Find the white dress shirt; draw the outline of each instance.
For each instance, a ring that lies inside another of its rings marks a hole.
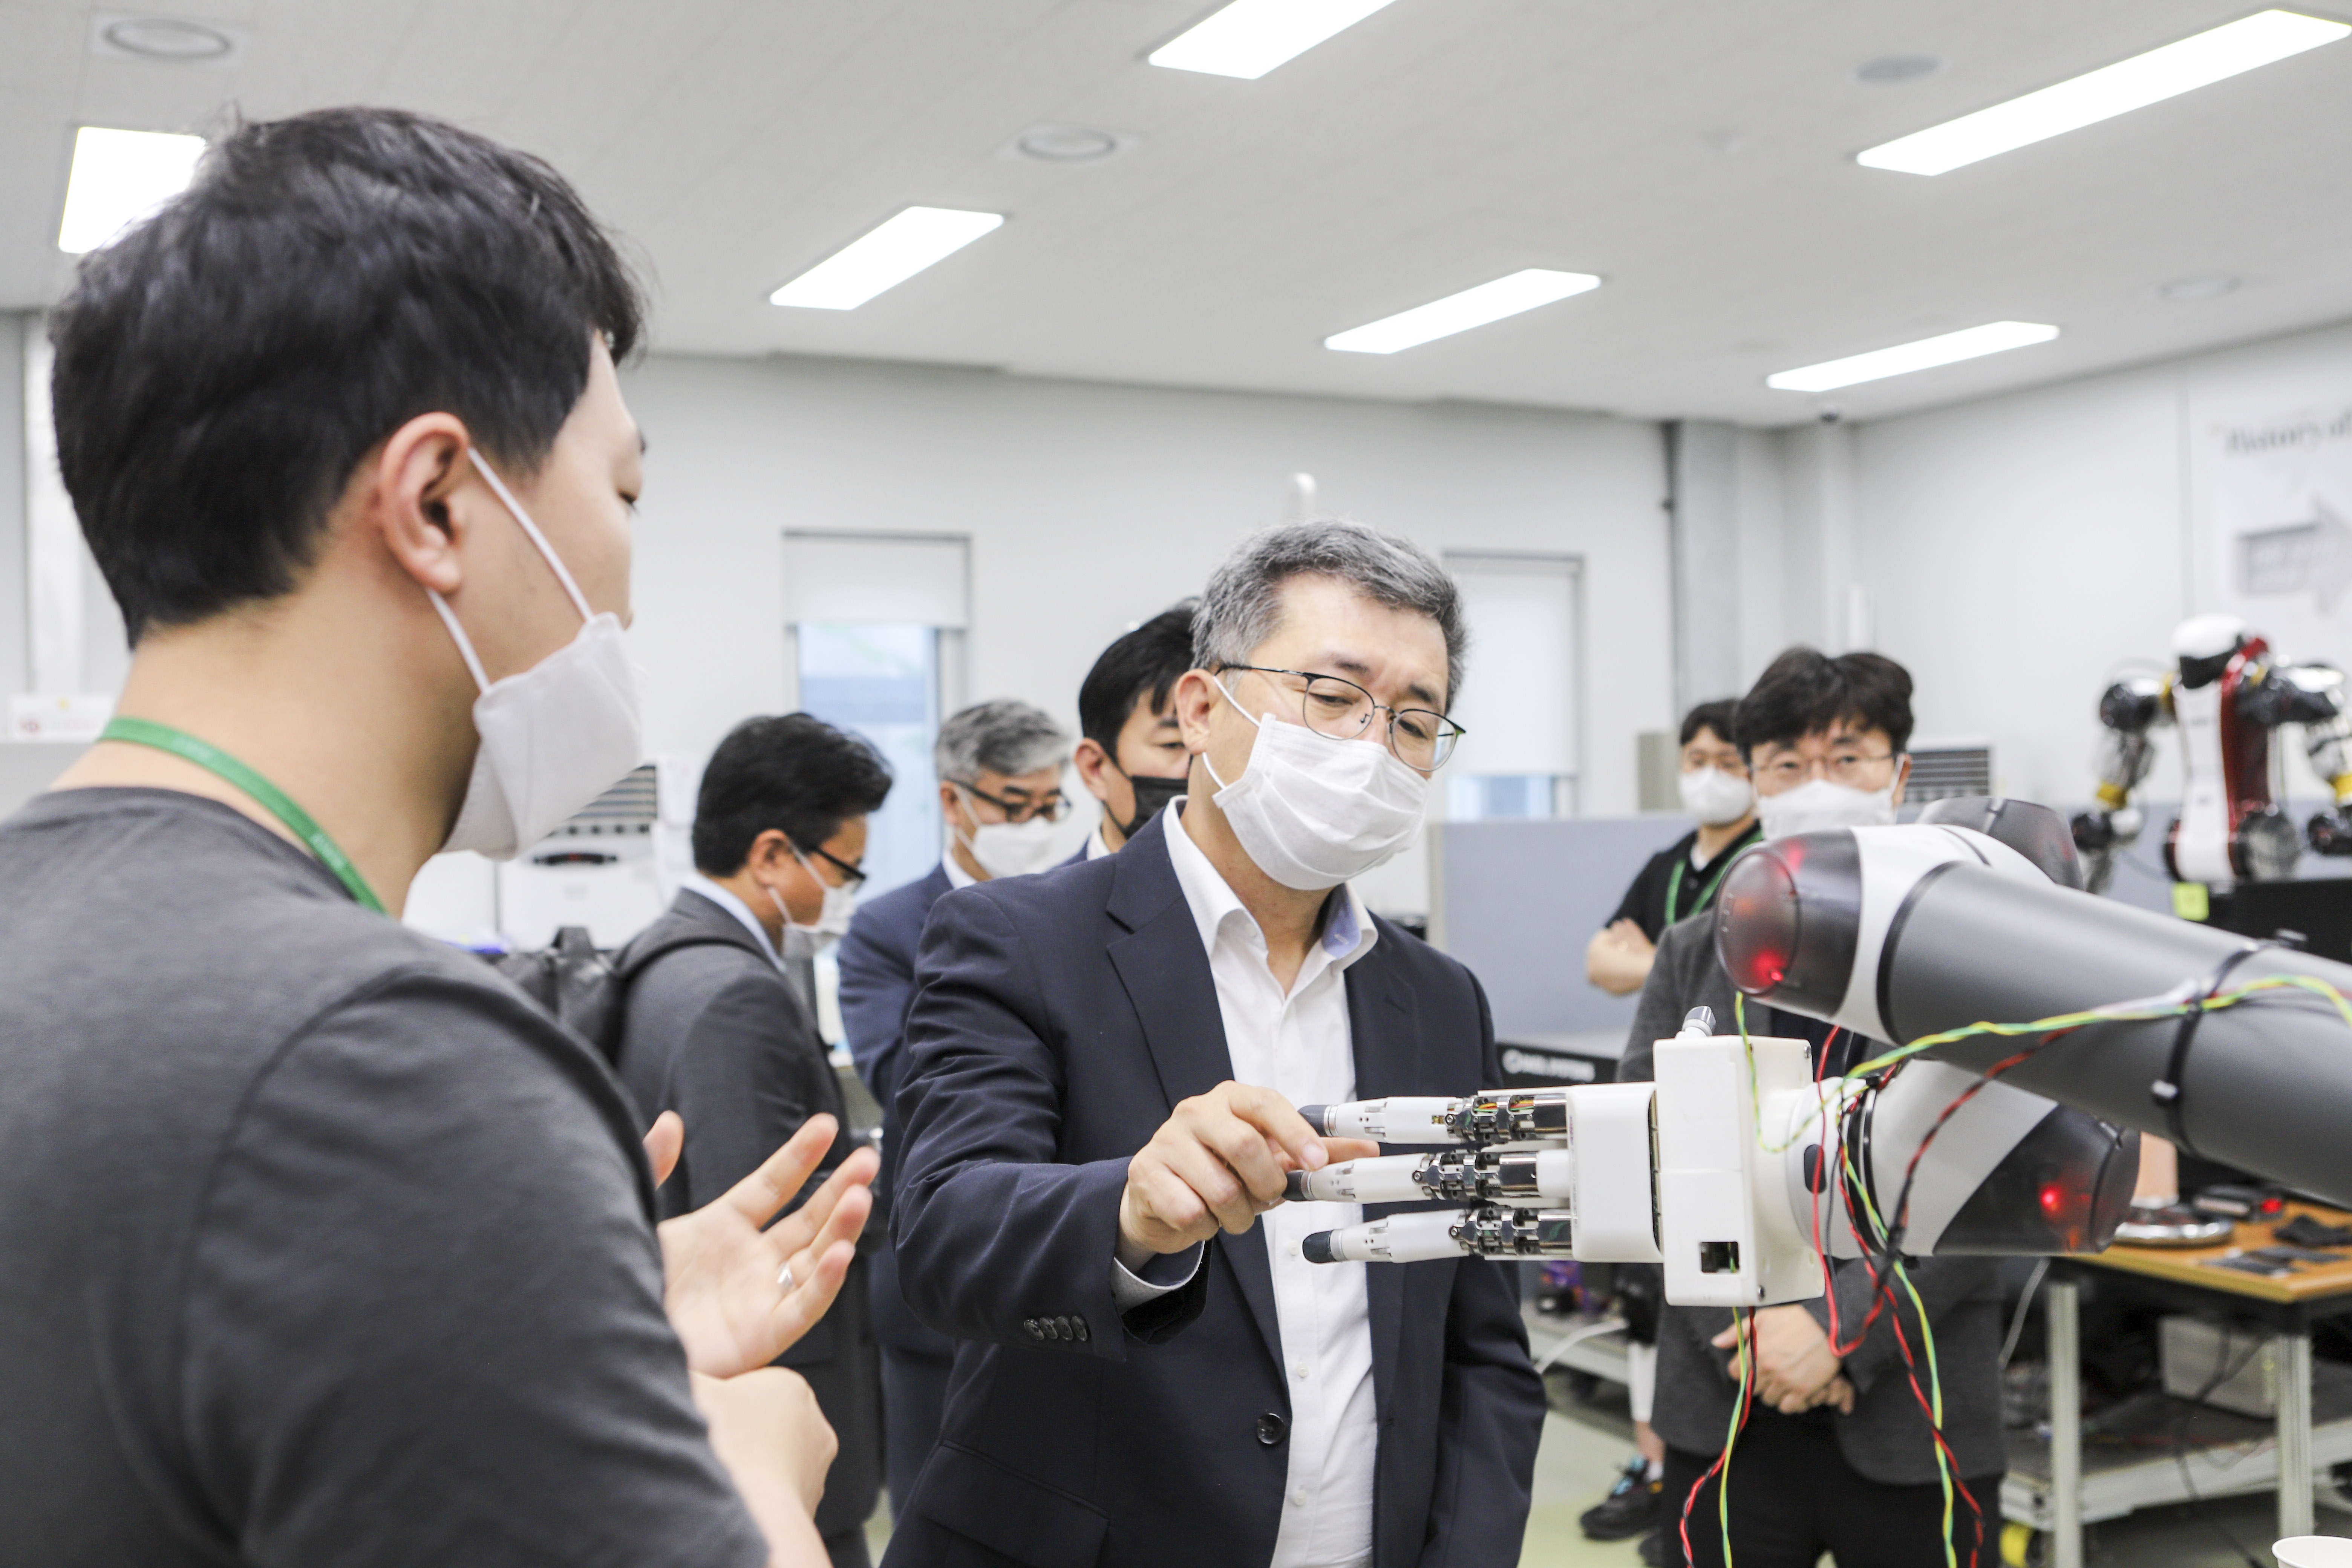
[[[1359,1205],[1282,1205],[1262,1215],[1258,1226],[1269,1256],[1283,1369],[1290,1392],[1291,1418],[1283,1510],[1269,1568],[1359,1568],[1371,1561],[1375,1443],[1375,1399],[1365,1264],[1310,1264],[1300,1254],[1306,1235],[1360,1221]],[[1268,968],[1266,942],[1259,926],[1189,835],[1171,805],[1165,837],[1173,868],[1207,952],[1235,1081],[1276,1089],[1295,1104],[1342,1102],[1355,1098],[1351,1026],[1343,972],[1373,946],[1377,931],[1351,889],[1342,884],[1328,904],[1323,931],[1286,994]]]
[[[772,961],[782,967],[782,960],[763,925],[746,902],[727,888],[698,873],[689,873],[683,880],[682,886],[716,903],[740,922],[758,941],[761,949]]]

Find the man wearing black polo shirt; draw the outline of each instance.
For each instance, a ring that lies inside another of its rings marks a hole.
[[[1682,721],[1679,786],[1684,807],[1700,824],[1693,832],[1651,858],[1633,883],[1609,924],[1592,938],[1587,952],[1588,976],[1593,984],[1617,996],[1639,991],[1647,978],[1659,938],[1666,928],[1708,907],[1730,859],[1758,837],[1753,793],[1745,762],[1731,738],[1736,702],[1724,699],[1696,706]]]

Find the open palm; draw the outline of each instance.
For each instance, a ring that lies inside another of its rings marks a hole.
[[[820,1320],[838,1293],[871,1208],[870,1185],[879,1163],[871,1149],[857,1150],[800,1209],[772,1226],[768,1223],[801,1189],[833,1142],[838,1128],[834,1117],[815,1115],[759,1168],[708,1205],[659,1225],[667,1314],[687,1351],[691,1371],[727,1378],[771,1363]],[[664,1112],[646,1139],[657,1185],[674,1168],[683,1143],[683,1123],[674,1112]]]

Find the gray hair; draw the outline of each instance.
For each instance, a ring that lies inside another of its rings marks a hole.
[[[1072,746],[1071,736],[1043,710],[1013,699],[981,702],[953,714],[941,724],[934,747],[935,770],[941,780],[972,781],[982,769],[1011,777],[1067,761]]]
[[[1447,702],[1454,700],[1461,686],[1468,639],[1458,587],[1435,560],[1411,542],[1356,521],[1329,517],[1269,528],[1245,540],[1212,576],[1192,622],[1193,658],[1196,666],[1210,669],[1249,663],[1253,651],[1276,632],[1281,623],[1281,586],[1292,577],[1312,574],[1345,582],[1383,606],[1424,614],[1438,623],[1447,651]]]

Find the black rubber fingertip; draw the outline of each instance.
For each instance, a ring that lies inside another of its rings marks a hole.
[[[1298,1107],[1299,1113],[1319,1135],[1328,1135],[1328,1116],[1329,1107],[1322,1104],[1311,1104]]]
[[[1307,1261],[1319,1264],[1326,1264],[1337,1261],[1331,1244],[1332,1232],[1325,1231],[1311,1234],[1301,1242],[1301,1253]]]
[[[1286,1173],[1285,1187],[1285,1198],[1288,1201],[1306,1201],[1307,1197],[1306,1187],[1307,1173],[1298,1170],[1294,1170]]]

